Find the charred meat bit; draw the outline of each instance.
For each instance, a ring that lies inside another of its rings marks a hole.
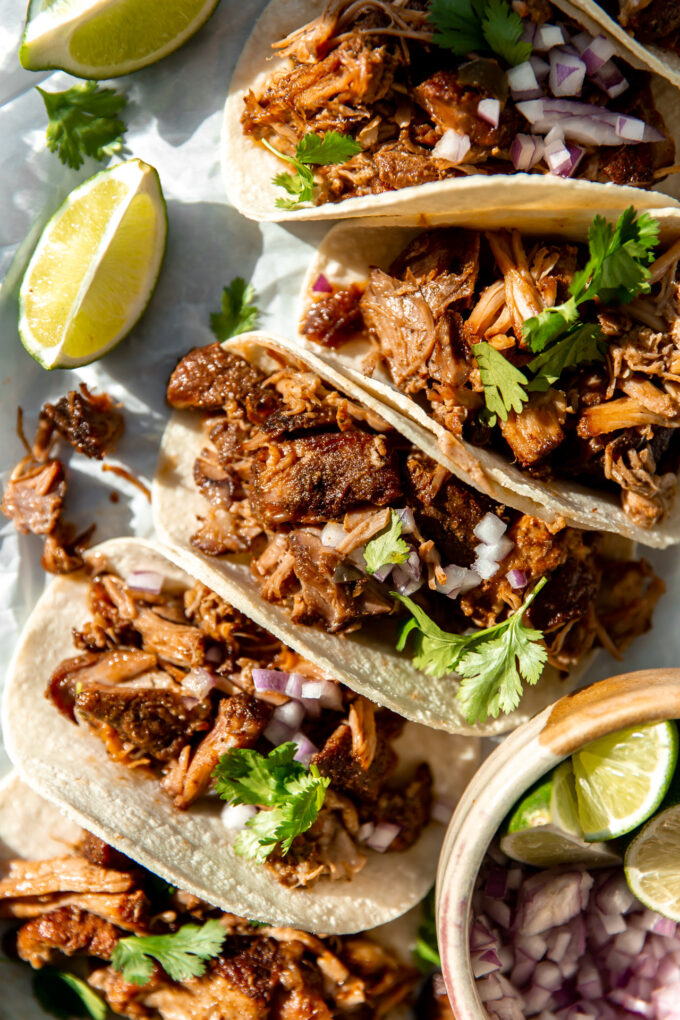
[[[66,489],[63,467],[59,460],[51,459],[43,463],[37,461],[30,455],[20,461],[11,474],[2,499],[2,511],[5,516],[11,519],[16,529],[23,534],[29,533],[47,535],[54,530],[62,510]]]
[[[81,384],[80,391],[71,391],[57,401],[55,405],[49,403],[45,404],[40,414],[41,422],[46,423],[55,430],[78,452],[89,458],[102,459],[105,454],[111,452],[124,430],[124,422],[122,414],[116,409],[110,397],[105,393],[97,395],[91,394],[85,385]]]
[[[245,408],[247,398],[256,399],[265,377],[263,373],[244,359],[228,351],[218,342],[204,347],[195,348],[182,358],[172,373],[167,389],[167,400],[172,407],[179,409],[199,408],[205,410],[218,410],[228,401],[233,401]]]
[[[301,328],[303,334],[311,340],[331,348],[340,346],[362,329],[363,320],[359,304],[363,289],[353,284],[348,287],[336,290],[332,294],[319,296],[306,313]]]
[[[31,920],[23,925],[17,936],[17,954],[36,969],[58,961],[60,956],[86,955],[106,960],[110,959],[120,936],[116,927],[108,921],[76,907],[63,907]]]
[[[332,788],[351,796],[356,796],[365,802],[375,802],[386,780],[395,768],[397,759],[388,741],[394,736],[394,722],[403,723],[386,709],[376,714],[376,748],[370,765],[366,768],[357,754],[353,742],[352,731],[348,723],[341,724],[328,739],[323,748],[311,759],[323,776],[331,777]]]
[[[417,768],[413,779],[404,787],[397,790],[384,790],[379,797],[375,813],[376,824],[389,822],[400,826],[400,831],[389,846],[391,851],[405,851],[417,841],[429,821],[432,798],[432,776],[429,766],[422,762]]]
[[[129,858],[91,833],[85,832],[79,847],[79,851],[89,863],[102,868],[120,871],[132,872],[136,867],[135,863]]]

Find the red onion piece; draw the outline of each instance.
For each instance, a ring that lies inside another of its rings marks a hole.
[[[275,746],[288,742],[292,739],[293,731],[290,726],[281,720],[272,716],[267,726],[263,732],[263,737]]]
[[[535,53],[530,58],[530,62],[537,80],[540,83],[546,79],[549,73],[550,67],[549,63]]]
[[[603,65],[613,57],[616,51],[612,42],[605,35],[600,34],[593,39],[581,52],[581,58],[585,64],[588,75],[591,75],[598,71]]]
[[[329,522],[324,527],[321,532],[321,542],[324,547],[330,548],[334,548],[346,537],[347,533],[341,523]]]
[[[272,714],[272,718],[286,726],[292,731],[298,729],[305,715],[305,708],[298,700],[291,700],[276,707]]]
[[[532,64],[527,60],[511,68],[507,72],[508,85],[514,99],[529,99],[542,95],[542,90],[538,83]]]
[[[500,120],[501,109],[500,100],[493,98],[485,98],[479,102],[477,109],[478,116],[490,124],[493,128],[497,128]]]
[[[286,693],[286,686],[290,674],[283,671],[257,668],[253,668],[252,675],[254,686],[257,691],[262,691],[282,693]]]
[[[148,570],[140,569],[130,572],[125,579],[125,583],[131,590],[156,595],[160,594],[164,583],[164,576],[158,572],[150,569]]]
[[[450,821],[454,811],[454,806],[447,801],[439,800],[435,800],[432,804],[430,815],[431,819],[445,825]]]
[[[474,550],[478,558],[493,560],[500,562],[511,552],[514,547],[514,543],[507,536],[503,535],[498,541],[492,544],[481,543],[476,546]]]
[[[312,287],[312,292],[325,293],[332,293],[333,289],[332,286],[324,274],[319,274]]]
[[[370,822],[363,823],[359,828],[357,836],[357,840],[360,842],[364,842],[371,836],[374,831],[375,827],[374,823],[369,821]]]
[[[416,549],[412,549],[406,562],[402,564],[395,565],[392,572],[392,581],[396,589],[400,594],[408,596],[412,594],[420,588],[423,584],[422,573],[422,565]]]
[[[296,732],[289,739],[297,745],[297,750],[294,756],[295,760],[306,766],[308,765],[314,755],[318,752],[318,748],[301,732]]]
[[[402,527],[402,535],[412,534],[416,529],[414,514],[412,509],[408,508],[399,508],[394,511],[400,520]]]
[[[499,569],[499,563],[492,559],[485,557],[478,557],[473,564],[473,571],[483,580],[488,580],[496,575]]]
[[[511,587],[516,590],[526,587],[527,579],[525,572],[517,569],[512,569],[505,575]]]
[[[182,690],[194,697],[199,701],[204,700],[216,685],[215,677],[206,669],[201,667],[196,667],[186,674],[182,681]]]
[[[501,963],[497,953],[493,950],[487,950],[484,954],[472,960],[472,968],[474,976],[478,979],[495,972],[500,971],[501,967]]]
[[[537,29],[534,39],[533,47],[536,52],[540,53],[545,52],[564,45],[566,41],[563,30],[560,26],[545,23]]]
[[[609,60],[596,72],[591,75],[591,80],[603,91],[607,94],[609,98],[615,98],[629,88],[629,83],[613,60]]]
[[[366,841],[367,846],[376,851],[382,853],[386,851],[400,832],[402,827],[393,823],[385,822],[378,822],[375,826],[374,831]]]
[[[342,710],[342,694],[338,684],[330,680],[323,679],[321,680],[307,680],[303,682],[301,692],[302,697],[304,701],[313,700],[318,700],[322,707],[338,711]]]
[[[510,148],[510,153],[513,164],[516,170],[528,170],[538,163],[543,156],[544,148],[543,140],[537,136],[518,133],[515,137]]]
[[[467,134],[462,134],[452,129],[447,129],[434,147],[433,152],[433,156],[446,161],[455,165],[462,162],[470,149],[471,145],[470,139]]]
[[[486,880],[485,889],[485,896],[492,898],[503,899],[507,893],[508,885],[508,869],[502,868],[495,868],[489,870]]]
[[[496,514],[489,512],[482,517],[473,530],[473,533],[478,540],[486,545],[493,545],[498,542],[507,530],[507,524]]]
[[[586,75],[586,65],[581,58],[562,49],[551,49],[549,58],[550,62],[549,87],[555,97],[580,95]]]
[[[379,582],[384,583],[393,571],[395,564],[389,563],[384,564],[373,572],[373,578]]]
[[[243,829],[249,819],[257,813],[257,809],[254,805],[244,804],[237,805],[230,803],[226,803],[221,812],[221,821],[225,828],[229,830],[236,831]]]

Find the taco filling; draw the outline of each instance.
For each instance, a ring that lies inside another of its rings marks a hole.
[[[500,505],[461,482],[389,427],[377,412],[342,395],[309,370],[293,367],[269,350],[281,366],[269,374],[236,353],[216,344],[191,351],[177,366],[168,385],[168,400],[173,406],[203,414],[206,445],[195,461],[194,480],[205,497],[205,514],[197,523],[192,545],[210,556],[248,552],[264,598],[287,609],[293,621],[341,633],[404,614],[405,606],[414,614],[399,641],[403,645],[417,617],[421,629],[445,627],[451,654],[445,662],[440,653],[430,660],[421,648],[414,664],[438,676],[454,671],[460,660],[483,640],[498,640],[530,622],[537,671],[530,682],[536,682],[546,660],[566,672],[597,644],[617,653],[649,626],[652,612],[663,586],[644,561],[614,559],[603,536],[545,522]],[[508,701],[494,702],[495,682],[482,670],[472,671],[480,685],[492,680],[480,706],[465,702],[471,720],[511,709]]]
[[[174,1020],[189,1016],[196,1020],[229,1017],[253,1020],[345,1017],[377,1018],[386,1015],[400,1003],[411,1001],[419,978],[418,972],[369,935],[319,937],[293,928],[269,926],[218,910],[191,894],[172,888],[93,836],[85,833],[81,844],[70,854],[48,860],[10,862],[6,876],[0,878],[0,917],[21,922],[5,941],[6,950],[35,968],[34,987],[40,1001],[54,1008],[70,988],[88,1009],[88,1015],[104,1017],[107,1006],[116,1014],[134,1020]],[[69,969],[75,957],[85,966],[77,973]],[[82,1015],[69,1009],[61,1015]]]
[[[591,227],[589,246],[550,238],[522,237],[518,231],[480,232],[446,227],[420,233],[389,266],[371,268],[366,282],[340,289],[324,278],[323,288],[312,293],[301,331],[310,339],[335,348],[361,334],[373,347],[362,367],[369,376],[381,367],[402,393],[417,402],[439,425],[455,437],[499,453],[536,481],[562,479],[615,495],[632,524],[647,530],[666,519],[675,499],[680,451],[680,315],[678,275],[679,242],[655,258],[657,222],[643,214],[635,221],[629,209],[615,227],[597,218]]]
[[[445,0],[376,0],[370,3],[332,0],[320,16],[274,45],[287,64],[244,98],[243,131],[282,158],[282,171],[273,181],[283,189],[278,207],[295,209],[301,201],[333,202],[471,174],[505,174],[521,171],[646,187],[661,179],[674,161],[674,147],[650,92],[650,75],[625,66],[625,76],[614,57],[615,49],[602,35],[594,38],[543,0],[520,0],[468,5]]]
[[[108,754],[123,766],[150,769],[178,809],[185,810],[214,789],[228,802],[222,817],[226,828],[237,831],[236,852],[265,864],[285,886],[308,886],[321,877],[350,878],[365,866],[365,850],[406,851],[416,842],[430,819],[433,780],[428,765],[422,761],[411,775],[394,781],[399,756],[392,745],[403,729],[404,720],[347,689],[304,660],[200,583],[181,591],[164,591],[164,578],[156,572],[136,571],[124,579],[111,572],[95,573],[89,582],[90,619],[73,636],[79,655],[61,662],[50,678],[46,696],[72,721],[88,727],[104,742]]]
[[[642,44],[651,44],[674,53],[680,54],[680,8],[675,0],[604,0],[599,5],[613,17]]]

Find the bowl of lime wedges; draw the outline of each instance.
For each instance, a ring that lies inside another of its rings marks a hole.
[[[444,976],[455,1020],[601,1020],[648,1017],[652,1020],[680,1020],[680,767],[678,760],[680,705],[680,668],[623,673],[561,699],[509,735],[482,764],[457,806],[444,843],[437,880],[437,932]]]

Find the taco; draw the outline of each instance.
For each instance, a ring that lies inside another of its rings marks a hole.
[[[48,588],[30,617],[11,668],[4,703],[4,730],[8,753],[23,777],[85,827],[173,883],[229,910],[267,921],[338,933],[354,931],[390,920],[417,904],[432,883],[444,828],[434,818],[453,805],[477,763],[477,742],[438,733],[432,735],[348,690],[251,620],[245,596],[226,601],[171,563],[159,548],[133,539],[117,539],[96,547],[86,555],[87,571],[58,578]]]
[[[78,828],[13,774],[0,785],[0,916],[5,933],[0,975],[5,1001],[12,1004],[12,1014],[26,1020],[44,1020],[48,1015],[105,1017],[107,1005],[117,1016],[149,1020],[240,1018],[244,1020],[281,1020],[285,1017],[386,1017],[401,1020],[414,1016],[410,1008],[422,976],[409,962],[421,918],[420,909],[372,932],[346,936],[317,936],[290,926],[275,927],[219,910],[186,890],[177,890],[91,834]]]
[[[501,733],[549,702],[557,690],[575,685],[595,646],[622,647],[648,626],[661,588],[646,563],[633,560],[629,544],[611,546],[605,536],[541,522],[533,505],[526,514],[508,509],[500,485],[493,499],[462,483],[427,452],[432,436],[409,418],[392,412],[310,350],[278,337],[256,333],[191,351],[174,370],[167,389],[169,403],[177,409],[164,434],[153,494],[155,524],[174,558],[225,598],[239,590],[249,599],[250,615],[302,654],[364,696],[420,723],[461,733]],[[522,694],[522,677],[531,685]]]
[[[644,66],[680,87],[680,9],[675,0],[592,0],[555,0],[555,5],[570,16],[576,18],[595,36],[604,32],[621,51],[627,50],[631,61],[637,66]]]
[[[468,214],[499,203],[499,189],[506,189],[514,204],[537,208],[563,208],[570,203],[595,211],[622,208],[634,201],[646,207],[668,204],[660,194],[647,190],[675,170],[674,137],[680,127],[675,98],[652,86],[651,76],[628,65],[620,46],[593,37],[545,0],[481,0],[470,5],[469,0],[378,0],[364,5],[345,0],[272,0],[260,18],[234,72],[224,116],[222,163],[229,198],[241,213],[254,219],[320,219],[376,214],[409,214],[415,201],[418,211],[428,214],[455,208]]]
[[[458,475],[493,496],[501,486],[508,504],[523,509],[531,499],[547,522],[563,518],[575,526],[619,533],[651,546],[663,547],[680,541],[680,506],[675,498],[680,454],[680,391],[678,387],[680,316],[677,263],[680,256],[680,216],[673,210],[636,216],[630,208],[613,224],[596,217],[586,230],[579,218],[559,224],[553,216],[549,230],[520,210],[426,230],[417,227],[339,226],[328,234],[310,268],[303,292],[303,335],[333,349],[324,354],[389,407],[384,415],[407,415],[430,433],[424,450]]]

